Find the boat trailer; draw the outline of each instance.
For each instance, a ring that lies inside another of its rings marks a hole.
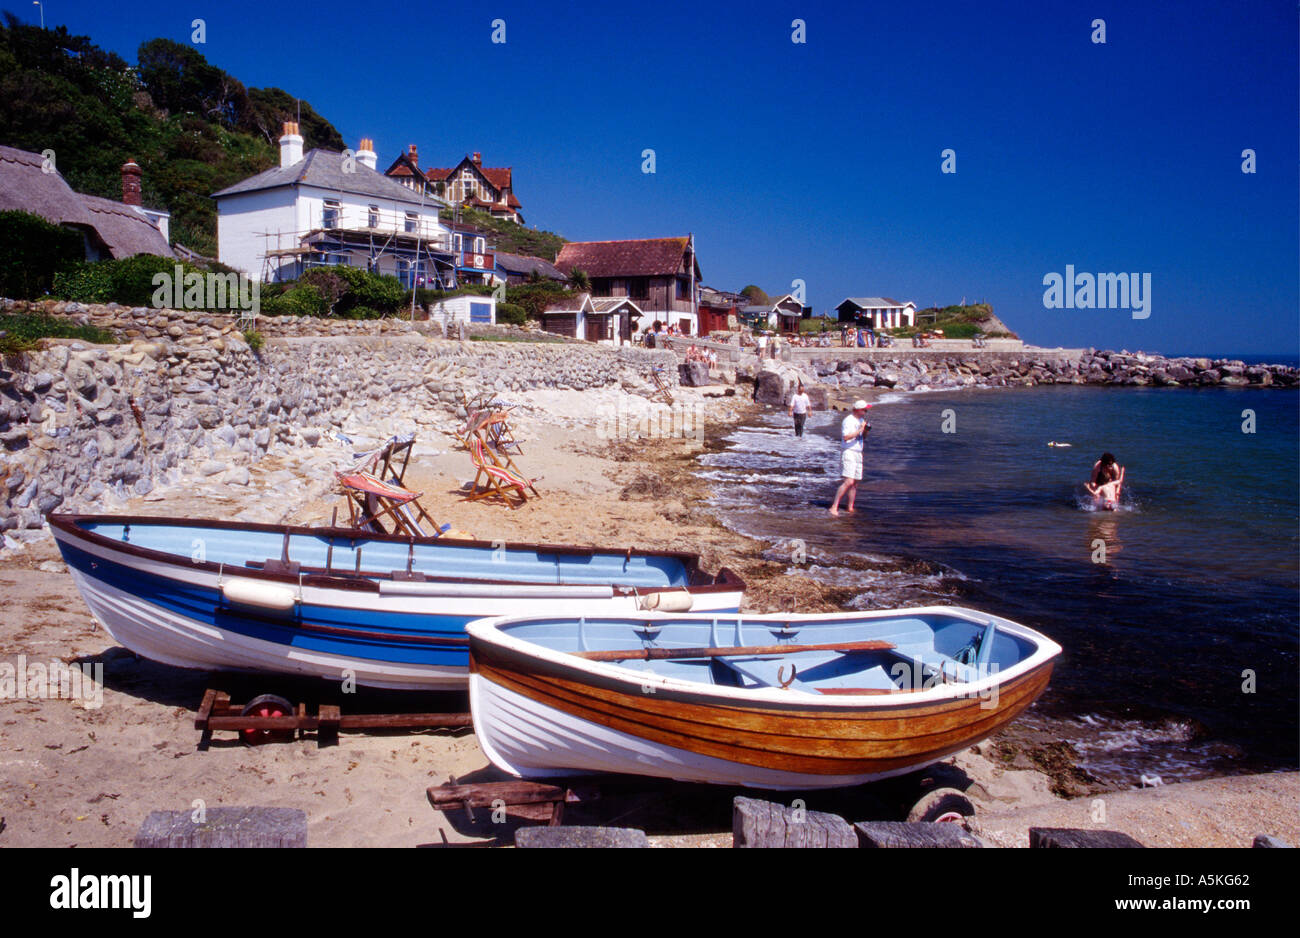
[[[232,703],[228,693],[208,688],[194,719],[195,729],[201,732],[199,749],[207,750],[214,731],[236,731],[246,743],[255,744],[298,739],[307,732],[316,732],[319,746],[337,744],[339,730],[359,731],[399,729],[461,729],[473,727],[470,713],[375,713],[343,714],[336,704],[320,704],[314,714],[309,713],[306,704],[291,705],[285,698],[270,694],[259,695],[243,705]]]

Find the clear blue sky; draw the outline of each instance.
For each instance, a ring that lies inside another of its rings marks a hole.
[[[696,234],[705,284],[734,290],[752,282],[778,293],[800,277],[818,313],[849,295],[884,295],[925,305],[984,300],[1035,344],[1296,356],[1300,349],[1300,167],[1296,3],[843,3],[786,2],[625,4],[265,2],[121,3],[48,1],[45,18],[134,60],[138,44],[157,35],[188,42],[193,17],[207,19],[206,57],[251,86],[279,86],[308,100],[354,145],[363,134],[375,138],[382,168],[414,141],[424,164],[450,165],[477,149],[487,165],[510,165],[528,222],[577,241]],[[1044,309],[1042,278],[1071,264],[1079,271],[1151,273],[1151,318],[1135,322],[1127,310]],[[39,11],[23,0],[0,0],[1,5],[35,21]],[[944,148],[956,150],[956,175],[939,172]],[[491,43],[491,20],[506,20],[506,44]],[[1258,172],[1243,175],[1241,151],[1256,150]],[[644,148],[656,150],[657,173],[640,172]],[[1106,44],[1091,42],[1093,18],[1106,20]],[[806,21],[806,44],[791,42],[793,19]]]

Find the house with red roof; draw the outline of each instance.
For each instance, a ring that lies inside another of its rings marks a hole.
[[[484,167],[480,151],[469,155],[453,168],[419,167],[417,146],[411,143],[384,174],[418,192],[422,189],[453,204],[464,204],[483,212],[523,224],[521,204],[513,192],[513,172],[511,167]]]
[[[685,335],[698,335],[698,313],[697,290],[701,275],[692,235],[677,237],[615,241],[571,242],[563,245],[555,262],[557,268],[568,276],[577,267],[589,277],[592,298],[630,298],[643,314],[634,327],[636,333],[644,333],[657,320],[676,327]]]

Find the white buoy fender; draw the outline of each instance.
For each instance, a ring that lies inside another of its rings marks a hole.
[[[282,611],[294,609],[296,598],[292,589],[286,586],[242,578],[234,578],[225,581],[222,586],[223,597],[229,602],[244,605],[254,606]]]
[[[690,611],[693,605],[693,598],[689,592],[682,590],[654,593],[639,597],[639,605],[642,610],[668,612],[683,612]]]

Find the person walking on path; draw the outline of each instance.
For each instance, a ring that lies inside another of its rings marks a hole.
[[[794,430],[796,437],[802,437],[805,423],[811,407],[811,401],[800,381],[796,393],[792,396],[789,411],[794,421]]]
[[[866,413],[871,407],[865,400],[859,399],[854,403],[852,413],[844,418],[841,429],[841,470],[842,482],[836,493],[834,501],[828,512],[833,516],[838,516],[841,499],[847,494],[848,499],[846,509],[850,513],[854,512],[857,487],[863,472],[863,455],[865,434],[870,431],[870,426],[865,420]]]

